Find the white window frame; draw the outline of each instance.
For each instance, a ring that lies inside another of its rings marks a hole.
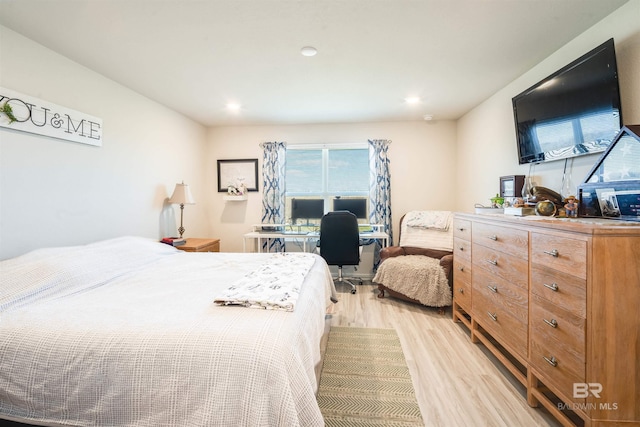
[[[336,196],[355,197],[364,197],[369,198],[369,190],[334,193],[328,193],[328,184],[329,150],[356,149],[368,150],[368,143],[335,143],[331,144],[295,144],[287,146],[287,150],[322,150],[322,193],[299,193],[286,191],[285,198],[302,197],[315,197],[324,199],[324,207],[325,213],[330,212],[332,199]],[[289,211],[286,215],[290,215]]]

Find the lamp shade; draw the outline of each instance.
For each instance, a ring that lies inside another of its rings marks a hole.
[[[176,204],[196,204],[190,191],[189,185],[183,182],[176,184],[173,194],[169,200],[169,203]]]

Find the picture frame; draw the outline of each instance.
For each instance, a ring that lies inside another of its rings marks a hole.
[[[521,197],[522,189],[524,182],[525,175],[513,175],[507,176],[500,177],[500,192],[499,190],[500,197]]]
[[[258,159],[224,159],[222,160],[217,160],[217,172],[218,192],[228,192],[229,185],[236,187],[243,183],[249,192],[258,192]]]

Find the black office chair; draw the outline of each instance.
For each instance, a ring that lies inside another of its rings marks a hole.
[[[357,219],[355,215],[348,211],[336,211],[325,214],[321,219],[319,244],[320,248],[320,255],[324,258],[328,265],[338,265],[338,278],[333,280],[341,283],[346,282],[352,286],[351,294],[356,294],[356,287],[351,281],[343,278],[342,273],[342,267],[345,265],[352,265],[357,266],[360,262],[360,250],[359,231]]]

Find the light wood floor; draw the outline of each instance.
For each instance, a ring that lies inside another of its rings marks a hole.
[[[366,282],[358,287],[355,295],[350,293],[347,285],[336,285],[340,301],[332,307],[327,317],[327,329],[330,325],[382,328],[394,328],[398,333],[412,377],[418,401],[426,426],[506,426],[560,426],[544,409],[531,408],[527,405],[525,390],[481,344],[471,344],[468,331],[464,326],[451,320],[451,307],[441,314],[436,309],[406,302],[390,297],[378,299],[377,287]]]

